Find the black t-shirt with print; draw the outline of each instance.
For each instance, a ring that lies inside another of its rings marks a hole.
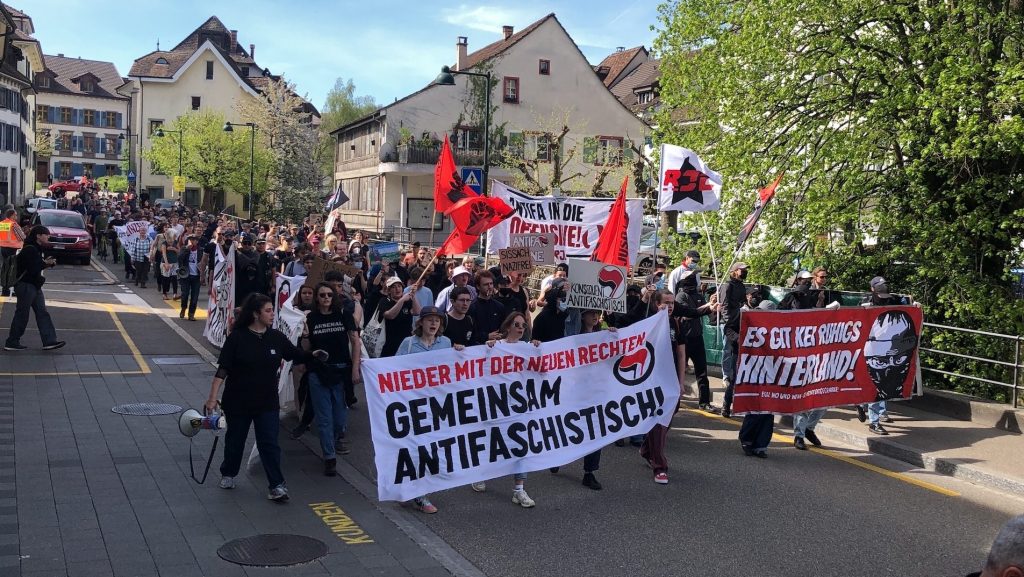
[[[453,345],[460,345],[469,346],[472,341],[474,326],[472,318],[467,315],[462,319],[455,319],[449,313],[447,320],[444,335],[448,337]]]
[[[349,348],[349,332],[358,332],[355,321],[351,313],[343,312],[332,312],[325,315],[315,310],[306,317],[309,330],[311,350],[324,350],[329,356],[326,363],[331,365],[352,363]]]

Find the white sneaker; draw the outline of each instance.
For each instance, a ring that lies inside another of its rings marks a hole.
[[[270,491],[267,498],[276,502],[284,502],[289,499],[289,495],[287,490],[285,486],[282,484],[275,487]]]
[[[531,508],[535,506],[535,501],[527,494],[525,490],[514,490],[512,497],[512,502],[519,505],[524,508]]]
[[[231,489],[235,488],[235,483],[233,477],[225,476],[220,479],[219,487],[222,489]]]
[[[476,492],[485,492],[486,490],[486,482],[480,482],[476,483],[472,483],[471,486],[472,490]]]

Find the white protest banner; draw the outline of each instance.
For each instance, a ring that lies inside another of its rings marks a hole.
[[[533,269],[533,259],[529,247],[514,247],[516,248],[499,249],[499,262],[501,273],[504,276],[514,273],[520,273],[526,275]]]
[[[589,454],[624,436],[647,433],[655,424],[668,425],[678,403],[679,391],[666,312],[662,312],[614,333],[605,331],[583,334],[533,346],[525,342],[467,347],[463,352],[452,349],[363,361],[361,366],[371,423],[380,500],[408,500],[425,494],[502,476],[560,466]]]
[[[232,243],[226,256],[219,244],[216,248],[216,257],[213,280],[210,287],[209,293],[207,322],[203,334],[210,343],[218,347],[222,347],[233,323],[235,303],[235,245]]]
[[[660,153],[661,162],[659,181],[660,185],[658,207],[660,211],[683,211],[698,212],[716,210],[720,209],[720,195],[723,181],[720,174],[709,169],[694,151],[674,145],[663,144]]]
[[[566,302],[570,308],[593,309],[618,313],[626,313],[626,295],[627,277],[625,268],[594,261],[571,258],[568,262],[570,289]]]
[[[555,233],[554,258],[560,262],[570,257],[589,258],[595,249],[601,231],[608,218],[614,198],[533,197],[497,181],[492,181],[490,195],[501,199],[516,210],[515,214],[487,231],[487,250],[494,255],[498,249],[511,247],[511,235],[527,233]],[[643,199],[627,200],[628,225],[627,230],[628,246],[631,262],[635,259],[639,249],[643,211]]]
[[[556,238],[553,233],[540,233],[538,234],[514,234],[510,235],[510,247],[529,247],[534,261],[534,265],[554,265],[554,247]]]
[[[291,277],[280,274],[276,274],[274,279],[275,281],[274,305],[275,315],[275,328],[277,328],[277,319],[280,311],[286,302],[291,302],[298,293],[301,287],[305,281],[305,277]]]
[[[120,243],[130,254],[138,238],[138,232],[143,231],[148,232],[150,225],[149,221],[134,221],[126,223],[124,226],[113,226],[116,232]]]

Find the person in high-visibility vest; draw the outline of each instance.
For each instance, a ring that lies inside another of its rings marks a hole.
[[[17,211],[12,208],[5,210],[3,219],[0,223],[0,257],[3,261],[0,265],[0,283],[2,291],[0,296],[12,296],[13,289],[17,276],[17,268],[15,264],[15,257],[17,253],[23,246],[25,234],[17,220]]]

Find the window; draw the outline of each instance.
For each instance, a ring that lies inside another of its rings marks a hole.
[[[83,173],[87,176],[92,177],[94,173],[95,165],[92,163],[83,163],[82,168],[83,166]]]
[[[95,126],[95,110],[83,110],[84,114],[84,124],[88,126]]]
[[[110,111],[106,113],[105,118],[105,126],[112,128],[118,128],[118,124],[117,119],[118,113]]]
[[[67,151],[71,151],[72,147],[72,134],[69,132],[61,132],[59,139],[59,146],[61,150]]]
[[[552,154],[551,145],[551,136],[547,133],[527,133],[525,136],[525,147],[524,154],[527,159],[534,159],[544,162],[550,162]]]
[[[637,104],[644,104],[648,103],[652,101],[654,95],[653,90],[646,90],[648,91],[639,92],[637,95]]]
[[[149,119],[149,134],[152,136],[157,130],[161,128],[164,122],[163,120],[157,120]]]
[[[62,179],[69,179],[71,176],[72,168],[72,164],[69,162],[61,162],[59,165],[59,177]]]
[[[37,105],[36,112],[36,116],[37,122],[48,122],[49,114],[49,106],[45,105]]]
[[[105,137],[105,148],[106,154],[110,154],[112,155],[116,154],[117,146],[117,139],[114,137]],[[107,174],[111,174],[109,170]]]
[[[455,133],[456,150],[469,151],[477,151],[482,150],[483,145],[482,138],[482,133],[480,129],[467,127],[457,127]]]
[[[515,77],[505,77],[503,81],[504,88],[503,89],[503,101],[506,103],[519,103],[519,97],[520,93],[519,88],[519,79]]]
[[[200,203],[200,190],[196,188],[186,188],[184,195],[184,202],[186,206],[191,207],[199,207]]]
[[[90,93],[95,91],[95,82],[91,79],[82,79],[80,83],[80,88],[82,92],[88,92]]]
[[[72,120],[72,109],[68,107],[61,107],[60,112],[60,119],[61,123],[66,124],[71,124]]]
[[[597,139],[597,150],[594,165],[617,166],[622,164],[623,139],[619,137],[613,137],[599,136]]]
[[[539,62],[539,75],[550,75],[550,60],[540,59]]]
[[[206,61],[206,79],[209,80],[213,79],[214,75],[214,62],[211,60]]]
[[[83,151],[87,153],[91,153],[95,152],[96,146],[96,140],[95,136],[91,135],[84,135],[83,138],[84,142],[84,146]]]
[[[167,60],[165,58],[161,57],[156,60],[156,64],[161,65],[167,65],[169,64]]]
[[[249,67],[247,66],[241,66],[241,74],[243,78],[245,78],[249,76]]]
[[[50,77],[46,74],[40,74],[37,78],[39,88],[50,88]]]
[[[105,165],[105,174],[108,176],[112,176],[120,174],[120,169],[118,165],[114,164]]]
[[[194,110],[199,110],[201,102],[201,97],[197,96],[192,96],[191,99],[191,109]]]

